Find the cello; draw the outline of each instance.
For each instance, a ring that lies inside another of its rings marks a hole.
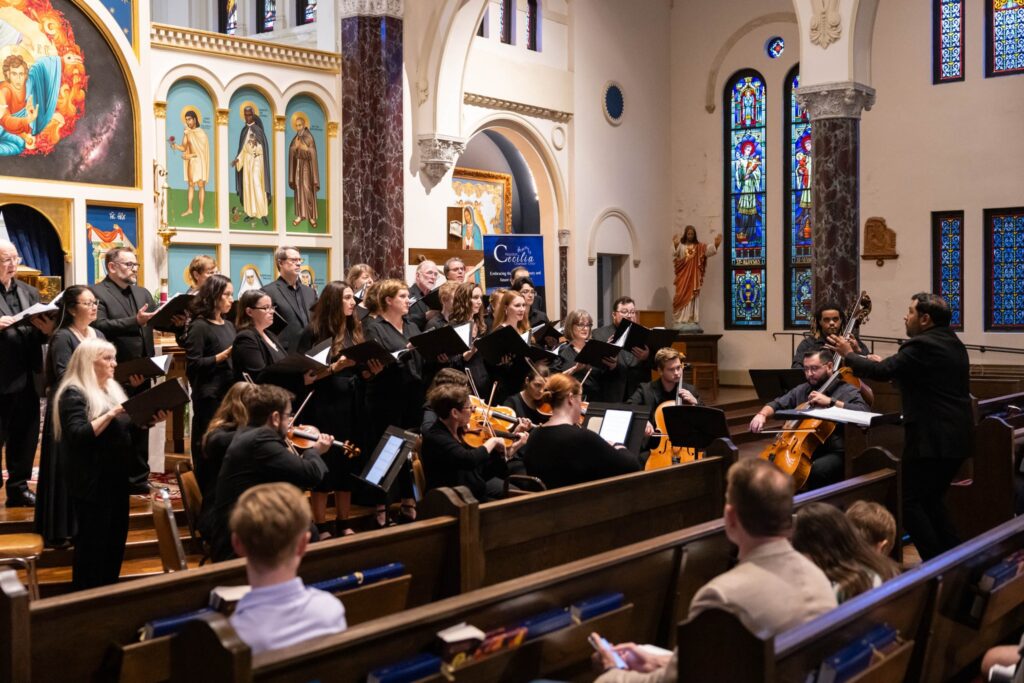
[[[793,477],[796,489],[802,490],[810,474],[814,452],[831,436],[837,424],[831,421],[809,418],[808,419],[787,421],[773,443],[763,449],[759,457],[773,463],[783,471]],[[855,326],[865,321],[871,310],[871,302],[866,292],[861,292],[840,335],[845,338],[849,337]],[[835,369],[829,377],[816,391],[826,395],[841,381],[859,387],[860,382],[847,367]],[[796,410],[806,410],[812,406],[808,401],[797,406]],[[832,359],[833,367],[841,359],[836,351]]]
[[[658,447],[651,450],[645,465],[645,471],[668,467],[674,464],[696,460],[696,453],[694,449],[681,446],[677,447],[672,444],[667,433],[664,416],[664,408],[683,405],[681,394],[683,383],[681,378],[677,385],[675,398],[671,401],[666,401],[658,405],[655,410],[654,417],[656,432],[653,436],[660,436],[660,441]]]

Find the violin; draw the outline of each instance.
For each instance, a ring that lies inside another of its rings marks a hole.
[[[321,436],[321,432],[316,427],[309,425],[294,425],[288,429],[286,437],[289,443],[293,445],[296,449],[307,449],[315,446]],[[349,441],[340,442],[336,441],[331,445],[339,447],[348,458],[352,458],[357,457],[360,453],[360,449]]]
[[[811,470],[814,452],[832,435],[836,426],[835,422],[817,419],[788,420],[773,443],[765,447],[759,455],[761,459],[767,459],[792,477],[798,491],[805,486]],[[854,309],[841,333],[841,337],[849,337],[855,325],[865,321],[871,310],[871,302],[866,292],[862,292],[854,304]],[[826,395],[842,380],[859,388],[860,381],[852,375],[850,368],[844,367],[836,370],[816,391]],[[811,407],[809,401],[797,406],[796,410],[805,410]],[[833,362],[840,360],[838,352],[833,355]]]
[[[674,400],[660,403],[655,410],[654,417],[656,432],[660,437],[660,441],[657,447],[651,450],[645,465],[645,471],[668,467],[672,465],[695,460],[697,456],[695,449],[679,446],[674,446],[669,439],[665,422],[664,413],[665,408],[683,405],[681,395],[683,382],[680,378]]]
[[[539,413],[549,418],[552,416],[552,405],[548,402],[538,402],[535,408]],[[579,426],[583,426],[589,404],[589,401],[581,401],[581,411],[579,419]]]

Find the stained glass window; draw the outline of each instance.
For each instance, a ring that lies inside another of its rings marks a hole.
[[[964,80],[964,0],[933,0],[933,82],[938,83],[960,81]]]
[[[513,44],[514,40],[514,22],[515,10],[513,0],[501,0],[499,7],[499,22],[501,42],[508,44]]]
[[[297,0],[297,11],[296,15],[300,24],[307,24],[316,22],[317,6],[317,0]]]
[[[986,330],[1003,331],[1024,331],[1024,206],[1007,209],[985,209],[985,240],[986,266],[985,279],[986,301]]]
[[[238,27],[238,7],[237,0],[220,0],[218,7],[218,20],[220,32],[230,35],[236,35]]]
[[[943,297],[949,303],[952,313],[951,328],[962,331],[964,318],[963,309],[963,231],[964,211],[952,212],[933,212],[932,217],[932,251],[933,255],[932,278],[932,291]]]
[[[1024,0],[986,0],[986,76],[994,76],[1024,73]]]
[[[765,50],[768,57],[774,59],[781,57],[784,52],[785,46],[784,39],[776,35],[768,40],[765,45]]]
[[[811,272],[813,211],[811,183],[812,175],[812,141],[809,117],[796,100],[795,91],[799,86],[799,66],[794,66],[786,77],[784,138],[786,147],[785,192],[785,218],[784,257],[785,269],[784,290],[785,322],[786,328],[809,327],[812,314]]]
[[[276,21],[276,0],[257,0],[258,32],[270,32],[275,29]]]
[[[724,174],[725,200],[725,245],[728,253],[725,279],[726,327],[733,329],[762,329],[766,327],[765,304],[766,263],[765,230],[765,154],[766,98],[764,78],[756,71],[746,70],[738,73],[727,83],[724,94],[725,134]]]
[[[540,0],[528,0],[527,7],[527,49],[535,51],[540,51],[540,37],[539,33],[540,25]]]

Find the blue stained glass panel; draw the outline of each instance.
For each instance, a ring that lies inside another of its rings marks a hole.
[[[938,43],[936,52],[937,68],[936,78],[938,82],[959,80],[963,80],[964,51],[964,0],[938,0],[938,16],[936,26],[937,35],[932,38]]]
[[[765,207],[766,169],[765,165],[766,139],[766,97],[764,79],[754,72],[743,72],[730,81],[726,91],[728,117],[725,136],[727,166],[725,170],[728,207],[726,213],[728,217],[727,244],[729,257],[726,293],[728,309],[727,327],[765,327],[765,272],[766,260]]]
[[[963,329],[963,307],[962,303],[963,283],[963,218],[961,214],[952,214],[941,217],[939,228],[939,261],[940,267],[938,292],[950,305],[952,313],[951,326],[956,329]]]
[[[768,40],[765,45],[765,50],[768,57],[774,59],[781,57],[784,52],[785,46],[784,39],[776,35]]]
[[[1024,0],[991,0],[991,34],[989,38],[991,71],[993,75],[1016,73],[1024,73]]]
[[[813,226],[812,177],[812,137],[809,116],[796,99],[795,91],[799,86],[799,75],[794,67],[787,83],[787,120],[784,125],[787,149],[787,196],[785,264],[787,275],[786,299],[785,306],[787,327],[809,327],[811,318],[811,265],[813,254],[812,230]]]
[[[987,275],[989,296],[988,305],[989,328],[999,330],[1024,330],[1024,208],[1005,212],[987,212],[990,243],[991,247],[990,264]]]

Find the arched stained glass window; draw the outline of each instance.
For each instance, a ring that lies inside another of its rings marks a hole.
[[[986,76],[997,76],[1024,73],[1024,0],[986,0]]]
[[[725,281],[726,327],[730,329],[762,329],[766,327],[765,304],[766,261],[765,211],[766,95],[764,77],[752,70],[744,70],[733,76],[725,86],[723,111],[725,115],[724,190],[725,243],[727,254]]]
[[[933,0],[933,83],[964,81],[964,0]]]
[[[963,330],[963,231],[964,211],[932,212],[932,251],[933,255],[932,274],[932,291],[943,297],[950,306],[952,312],[951,327],[956,330]]]
[[[238,28],[238,4],[237,0],[220,0],[218,4],[218,23],[219,31],[228,35],[236,35]]]
[[[986,320],[985,329],[995,331],[1024,331],[1024,207],[1003,209],[986,209],[984,213],[986,266],[985,271]]]
[[[799,67],[797,64],[788,74],[785,81],[784,136],[786,153],[784,162],[785,184],[785,280],[784,284],[785,322],[786,328],[809,327],[812,314],[811,270],[813,213],[811,183],[812,173],[812,149],[811,126],[807,112],[801,108],[795,97],[795,91],[799,86]]]

